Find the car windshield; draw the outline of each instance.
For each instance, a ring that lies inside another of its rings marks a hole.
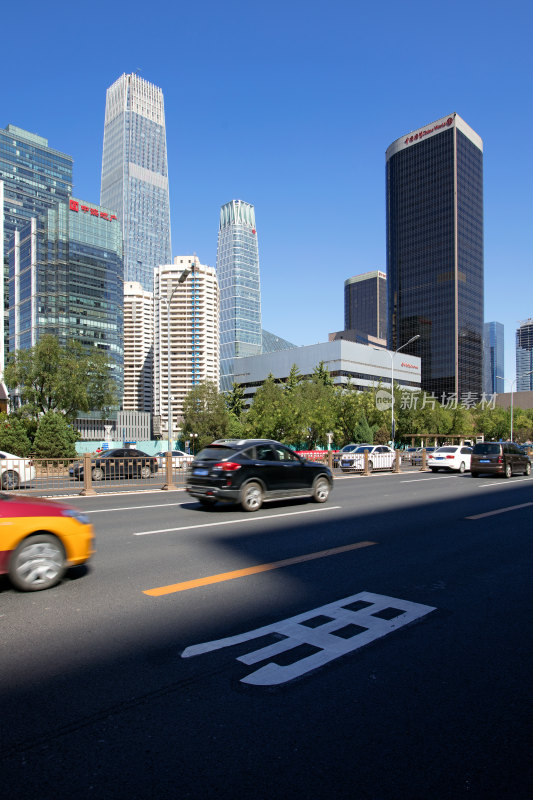
[[[354,451],[357,453],[363,453],[372,449],[372,446],[360,446]]]
[[[500,453],[501,444],[493,443],[479,443],[474,446],[473,451],[474,454],[491,455],[496,455]]]

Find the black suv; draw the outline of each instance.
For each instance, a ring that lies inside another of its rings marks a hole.
[[[187,492],[206,506],[213,505],[217,500],[239,503],[245,511],[257,511],[262,505],[263,501],[309,495],[317,502],[323,503],[327,500],[333,484],[332,474],[328,467],[302,458],[278,441],[261,439],[249,440],[217,440],[199,452],[190,467],[187,477]]]
[[[472,478],[482,473],[499,474],[509,478],[515,473],[522,473],[529,476],[531,470],[531,462],[528,456],[522,451],[518,445],[512,442],[484,442],[475,444],[472,452],[470,469]]]

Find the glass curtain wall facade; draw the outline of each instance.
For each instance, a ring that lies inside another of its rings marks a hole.
[[[0,129],[0,185],[0,216],[4,218],[0,223],[0,263],[3,267],[4,280],[0,282],[0,309],[4,308],[4,336],[0,338],[0,374],[4,372],[4,352],[8,349],[9,336],[8,253],[11,240],[16,230],[21,230],[33,217],[37,217],[60,201],[67,201],[72,192],[73,157],[49,147],[47,139],[10,124],[4,129]]]
[[[145,291],[153,291],[154,270],[157,265],[171,263],[170,215],[164,103],[162,90],[135,74],[124,74],[107,90],[105,117],[100,201],[103,206],[115,209],[122,226],[124,242],[124,267],[126,280],[139,282]]]
[[[9,254],[9,286],[11,299],[9,313],[10,350],[29,349],[45,334],[55,335],[63,346],[69,341],[77,340],[87,349],[95,347],[108,353],[114,363],[113,376],[121,398],[123,383],[123,283],[122,236],[117,216],[104,208],[87,204],[71,197],[68,203],[60,203],[37,219],[33,218],[22,230],[15,232]]]
[[[533,390],[533,374],[526,374],[533,371],[533,319],[529,319],[522,322],[516,332],[516,375],[517,391],[528,391]]]
[[[241,200],[234,200],[221,207],[218,239],[217,260],[217,272],[220,289],[220,391],[225,392],[231,390],[234,379],[234,358],[254,355],[262,353],[261,301],[259,259],[254,206]]]
[[[504,380],[505,376],[504,367],[504,328],[503,323],[495,322],[489,322],[484,324],[484,343],[483,366],[483,390],[487,396],[496,393],[502,393],[505,391]]]
[[[387,339],[387,292],[386,273],[379,271],[374,271],[351,277],[346,280],[344,286],[344,306],[345,330],[358,330],[365,336],[373,336],[382,339]]]
[[[421,337],[403,351],[422,358],[422,389],[440,399],[454,395],[480,398],[482,389],[484,276],[483,229],[483,144],[481,139],[456,113],[399,139],[388,148],[386,161],[387,225],[387,273],[389,308],[389,349],[394,351],[418,333]]]

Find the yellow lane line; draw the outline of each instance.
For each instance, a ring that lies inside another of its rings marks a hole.
[[[143,591],[144,594],[155,597],[187,590],[264,572],[295,564],[375,545],[377,542],[363,541],[355,543],[282,560],[275,562],[267,563],[243,569],[204,577],[197,579],[160,587]]]

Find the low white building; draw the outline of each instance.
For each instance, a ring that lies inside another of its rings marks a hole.
[[[328,370],[335,385],[346,385],[349,381],[357,390],[367,390],[381,383],[390,385],[392,368],[394,372],[394,383],[407,390],[420,390],[421,378],[421,359],[401,352],[394,354],[390,351],[382,348],[378,348],[342,339],[254,356],[243,357],[235,360],[235,382],[245,388],[244,396],[249,401],[257,389],[271,373],[277,380],[284,380],[288,378],[292,366],[296,365],[303,377],[311,377],[316,366],[322,361]]]

